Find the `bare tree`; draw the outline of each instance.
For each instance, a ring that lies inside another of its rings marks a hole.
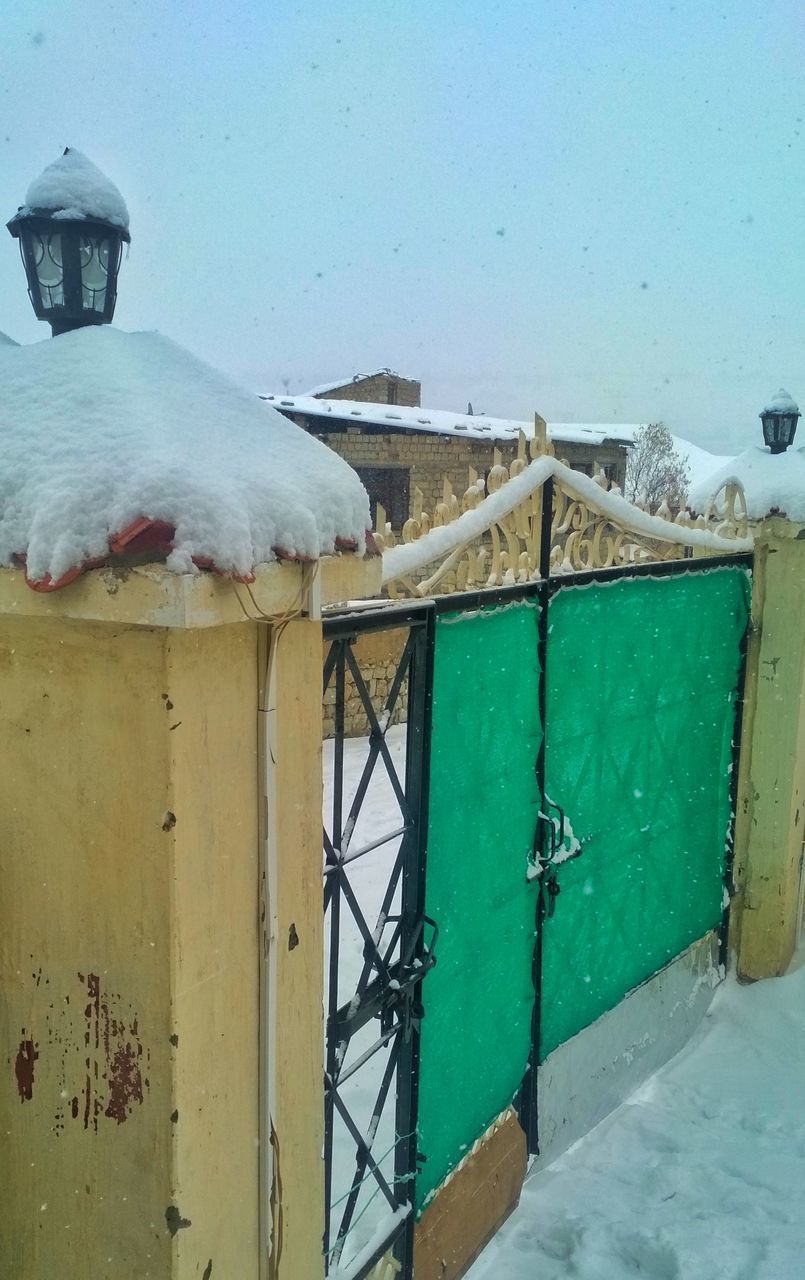
[[[686,504],[689,481],[687,460],[676,451],[672,435],[662,423],[653,423],[640,428],[635,437],[635,443],[628,453],[625,496],[631,501],[639,501],[647,503],[650,510],[655,511],[665,497],[676,511]]]

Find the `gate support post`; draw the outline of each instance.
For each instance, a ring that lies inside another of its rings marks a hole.
[[[805,526],[772,516],[755,527],[755,562],[735,831],[736,930],[737,976],[750,981],[785,973],[796,947],[801,893],[803,841],[805,834]]]
[[[324,1136],[324,1108],[322,839],[322,623],[306,619],[272,626],[265,647],[265,710],[267,923],[268,927],[267,1022],[265,1087],[270,1111],[265,1121],[272,1143],[271,1200],[272,1231],[267,1280],[315,1280],[323,1276],[324,1186],[322,1151]]]

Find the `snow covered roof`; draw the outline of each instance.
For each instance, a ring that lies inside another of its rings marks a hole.
[[[399,378],[405,381],[411,381],[390,368],[382,368],[366,373],[356,374],[340,380],[314,387],[305,393],[306,396],[313,397],[323,396],[332,391],[340,390],[353,384],[377,377],[386,376],[390,378]]]
[[[129,225],[129,215],[124,199],[115,185],[82,153],[68,147],[62,156],[48,166],[28,188],[25,204],[18,212],[25,214],[40,210],[52,211],[57,219],[97,219],[110,223],[127,232]]]
[[[732,455],[715,455],[681,437],[674,435],[672,439],[676,453],[686,463],[688,474],[689,485],[691,489],[706,481],[715,473],[733,460]]]
[[[534,423],[457,413],[445,410],[435,410],[340,400],[328,401],[307,396],[264,395],[260,397],[283,412],[354,420],[357,425],[363,423],[395,430],[404,429],[430,434],[440,434],[496,441],[516,441],[521,430],[528,438],[534,434]],[[548,437],[556,442],[599,445],[608,440],[631,446],[640,425],[580,424],[548,423]]]
[[[16,341],[9,336],[2,332],[0,332],[0,345],[6,345],[15,347],[19,345]]]
[[[283,417],[265,406],[179,346],[155,333],[126,333],[108,326],[89,327],[31,345],[0,348],[0,564],[25,563],[28,581],[49,590],[115,554],[145,551],[167,554],[168,569],[190,573],[196,565],[248,580],[256,564],[279,558],[313,559],[336,550],[362,550],[369,521],[369,500],[355,472],[332,451]]]
[[[690,488],[689,505],[697,512],[703,512],[711,499],[725,483],[736,482],[742,486],[746,499],[747,513],[750,519],[761,519],[770,514],[784,515],[794,522],[805,522],[805,448],[793,449],[774,455],[766,446],[758,445],[725,462],[723,466]]]

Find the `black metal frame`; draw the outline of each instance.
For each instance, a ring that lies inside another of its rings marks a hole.
[[[434,963],[438,927],[424,913],[425,871],[434,626],[432,602],[331,614],[324,622],[324,638],[331,643],[324,664],[324,690],[335,680],[334,786],[331,836],[324,832],[324,911],[330,913],[330,943],[326,1005],[325,1133],[325,1223],[324,1248],[326,1269],[338,1261],[353,1220],[363,1180],[373,1178],[392,1210],[406,1209],[407,1215],[364,1261],[359,1275],[364,1276],[391,1247],[402,1266],[402,1280],[412,1277],[415,1175],[417,1171],[417,1117],[419,1066],[419,1025],[422,1014],[421,981]],[[404,628],[408,636],[382,709],[375,707],[351,647],[359,634]],[[381,760],[400,807],[401,825],[354,852],[349,844],[376,767]],[[350,672],[369,723],[369,754],[346,817],[344,811],[344,737],[346,672]],[[376,923],[366,921],[349,881],[349,865],[399,837],[400,842]],[[368,1134],[361,1134],[338,1090],[386,1045],[390,1047]],[[341,911],[347,906],[364,940],[364,964],[352,999],[339,1006],[338,993]],[[336,1111],[355,1143],[355,1173],[336,1231],[332,1199],[332,1155]],[[390,1186],[371,1154],[378,1121],[393,1094],[395,1111],[394,1177]],[[407,677],[406,779],[401,783],[384,739]],[[374,1019],[379,1020],[378,1039],[347,1068],[343,1067],[351,1038]],[[400,889],[399,915],[389,913],[398,885]],[[390,936],[383,937],[386,925],[393,925]]]
[[[719,964],[726,970],[728,959],[731,904],[736,891],[734,878],[735,830],[737,815],[740,758],[742,743],[745,696],[745,683],[749,641],[752,624],[751,603],[749,617],[740,642],[737,692],[732,741],[730,785],[730,817],[726,841],[724,874],[723,878],[727,899],[723,908],[719,936]]]

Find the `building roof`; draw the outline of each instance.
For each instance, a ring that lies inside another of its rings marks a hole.
[[[390,430],[410,430],[425,433],[489,440],[496,442],[516,441],[521,431],[529,438],[534,434],[534,422],[530,422],[456,413],[449,411],[341,400],[329,401],[308,396],[263,395],[263,399],[285,414],[298,413],[315,417],[350,420],[357,424],[386,427]],[[635,434],[642,424],[575,424],[547,423],[548,439],[564,443],[596,445],[609,441],[628,446],[633,443]]]
[[[304,394],[309,397],[316,397],[323,396],[330,392],[340,390],[353,384],[361,382],[377,377],[386,376],[390,378],[396,378],[406,381],[414,381],[389,368],[382,368],[365,373],[356,374],[349,377],[314,387]]]

